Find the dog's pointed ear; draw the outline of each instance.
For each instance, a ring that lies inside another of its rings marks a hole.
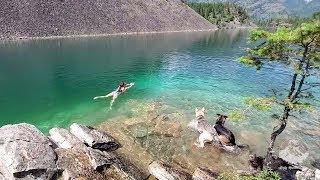
[[[195,112],[199,111],[198,110],[197,106],[195,109]]]
[[[222,115],[218,113],[215,115],[220,116]]]
[[[203,113],[205,110],[205,108],[203,106],[202,109]]]

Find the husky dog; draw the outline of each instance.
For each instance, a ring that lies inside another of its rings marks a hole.
[[[189,128],[192,128],[196,130],[200,133],[198,140],[199,141],[195,144],[199,147],[204,147],[205,142],[213,142],[213,144],[221,148],[231,152],[235,150],[236,146],[234,134],[228,129],[224,126],[225,122],[228,117],[224,115],[218,114],[217,115],[219,116],[214,126],[209,124],[209,122],[205,119],[204,114],[205,114],[205,110],[204,108],[200,109],[197,108],[195,109],[196,119],[192,120],[188,125]]]
[[[206,121],[204,114],[205,116],[205,108],[199,109],[197,108],[195,109],[196,119],[192,120],[188,125],[189,128],[192,128],[196,130],[200,133],[204,133],[202,132],[206,131],[213,134],[217,134],[213,126],[209,124],[207,120]]]
[[[204,113],[205,115],[205,108],[199,109],[197,108],[195,109],[196,119],[192,120],[188,125],[189,128],[192,128],[196,130],[200,133],[200,135],[196,144],[199,147],[204,147],[204,144],[207,142],[217,141],[219,139],[215,138],[218,135],[214,127],[208,123],[208,122],[205,118]]]

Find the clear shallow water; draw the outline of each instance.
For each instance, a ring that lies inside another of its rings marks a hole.
[[[266,64],[264,68],[258,72],[254,69],[243,66],[237,62],[237,58],[241,56],[247,45],[247,31],[218,31],[216,32],[158,34],[70,39],[41,40],[14,42],[7,42],[0,45],[0,125],[13,123],[26,122],[34,124],[45,132],[54,127],[66,127],[73,122],[96,125],[115,117],[124,117],[139,116],[139,112],[134,113],[132,109],[154,102],[159,102],[163,104],[162,113],[172,113],[176,112],[186,115],[185,123],[194,117],[194,107],[205,107],[208,111],[208,119],[213,121],[216,113],[229,113],[235,110],[241,112],[246,115],[246,120],[229,122],[228,126],[233,129],[241,142],[251,145],[255,150],[262,151],[265,147],[271,130],[277,121],[269,117],[280,109],[275,108],[270,112],[257,112],[246,107],[243,102],[244,98],[250,96],[264,96],[270,94],[269,90],[275,87],[286,88],[290,75],[290,70],[278,64]],[[305,134],[302,130],[320,128],[318,115],[306,118],[294,119],[290,122],[287,132],[288,137],[280,137],[286,140],[295,139],[301,140],[306,143],[313,157],[317,157],[319,153],[319,136]],[[114,89],[121,80],[137,83],[134,87],[117,99],[112,110],[108,110],[110,100],[92,101],[93,96],[106,94]]]

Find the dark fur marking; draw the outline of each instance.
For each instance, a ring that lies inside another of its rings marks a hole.
[[[219,117],[217,121],[216,120],[216,125],[214,127],[215,129],[219,136],[220,135],[225,136],[229,141],[228,145],[236,145],[235,141],[235,137],[233,133],[228,129],[225,127],[224,126],[225,121],[227,117],[227,116],[219,114],[216,114],[220,116]]]

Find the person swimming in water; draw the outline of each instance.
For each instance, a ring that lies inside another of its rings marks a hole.
[[[126,84],[126,83],[122,81],[119,85],[116,90],[104,96],[98,96],[93,98],[94,100],[99,99],[107,98],[112,96],[112,99],[110,103],[110,109],[112,109],[112,106],[115,100],[120,94],[124,92],[130,88],[135,84],[133,83]]]
[[[125,91],[126,87],[126,83],[122,81],[119,85],[117,89],[118,92],[121,93]]]

